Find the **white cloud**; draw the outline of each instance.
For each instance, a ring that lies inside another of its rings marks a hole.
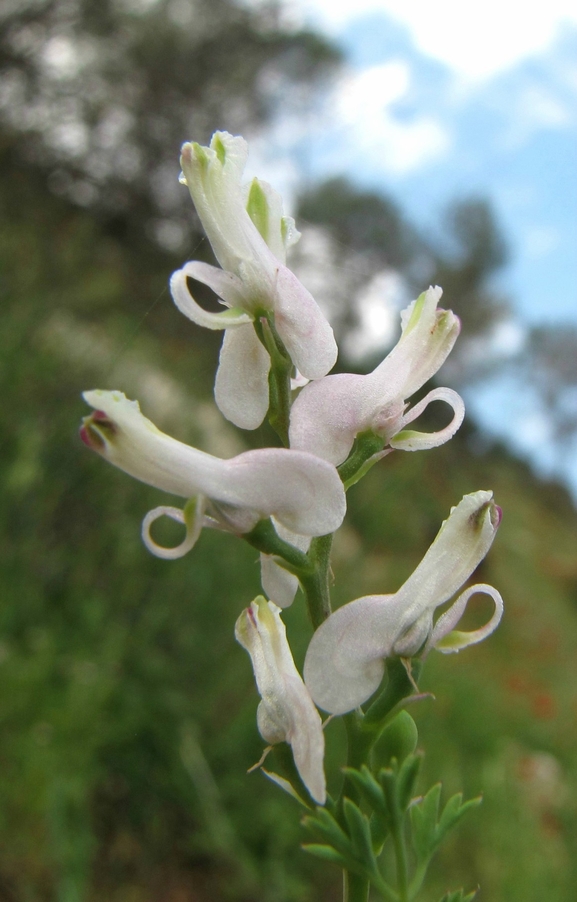
[[[410,83],[410,70],[406,63],[399,60],[368,68],[357,73],[349,73],[339,80],[329,103],[328,117],[343,133],[346,140],[339,142],[339,158],[343,163],[346,144],[351,143],[349,168],[375,168],[381,171],[400,175],[420,167],[446,151],[450,142],[448,134],[438,121],[425,114],[408,120],[397,118],[390,107],[407,93]]]
[[[523,254],[533,260],[539,260],[549,255],[559,245],[561,238],[559,231],[555,227],[535,225],[527,229],[522,239],[521,247]]]
[[[292,12],[299,10],[302,19],[318,23],[332,33],[338,33],[351,21],[363,13],[380,11],[390,15],[408,27],[417,46],[421,51],[444,62],[462,76],[474,79],[486,78],[512,66],[523,58],[544,51],[554,39],[557,32],[566,23],[577,24],[577,4],[572,0],[549,0],[530,4],[523,0],[435,0],[351,0],[286,0],[286,4]]]

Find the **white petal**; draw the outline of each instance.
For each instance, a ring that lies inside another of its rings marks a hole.
[[[326,319],[312,296],[292,272],[285,266],[278,264],[274,293],[275,326],[297,369],[308,379],[318,379],[326,375],[336,362],[338,351],[332,328]]]
[[[290,444],[292,448],[313,453],[337,466],[346,459],[352,447],[357,433],[362,430],[362,411],[361,404],[364,385],[363,381],[364,377],[356,374],[336,374],[308,384],[302,390],[291,408],[290,427]]]
[[[144,517],[142,525],[142,536],[144,544],[151,553],[160,558],[170,560],[174,560],[183,556],[193,548],[199,537],[204,524],[205,497],[200,494],[197,499],[191,499],[193,503],[189,503],[184,510],[169,506],[160,506],[152,510]],[[152,524],[162,516],[166,516],[184,525],[186,529],[185,539],[177,546],[168,548],[157,544],[152,538],[150,531]]]
[[[395,603],[395,596],[365,596],[345,605],[333,613],[314,633],[307,651],[303,672],[306,685],[315,703],[322,709],[334,714],[343,714],[356,708],[370,697],[380,685],[384,671],[384,658],[390,654],[399,617],[399,610]]]
[[[225,462],[176,440],[163,433],[140,412],[138,402],[128,400],[122,392],[96,390],[83,393],[83,398],[97,411],[89,417],[85,418],[81,436],[86,443],[113,464],[137,479],[162,490],[186,498],[200,494],[215,497],[211,492],[203,490],[205,485],[212,489],[221,481]]]
[[[301,234],[296,230],[294,220],[290,217],[284,216],[282,197],[266,182],[256,178],[246,188],[246,209],[259,232],[276,258],[282,263],[286,263],[286,249],[297,242]]]
[[[239,532],[250,530],[257,520],[274,516],[286,528],[301,535],[323,535],[334,531],[341,525],[346,509],[345,493],[337,471],[329,464],[310,454],[277,448],[268,448],[249,451],[229,460],[222,460],[193,448],[161,432],[141,413],[137,402],[130,401],[120,392],[92,391],[84,393],[84,398],[97,411],[85,419],[80,435],[86,443],[112,463],[139,480],[168,492],[187,498],[200,494],[231,508],[230,524],[237,522]],[[233,516],[235,508],[244,513],[239,520]]]
[[[251,317],[241,309],[242,293],[242,283],[237,277],[229,273],[199,262],[187,263],[182,269],[172,274],[170,281],[170,289],[175,305],[184,315],[198,325],[214,330],[222,330],[234,326],[251,323]],[[190,292],[186,281],[188,276],[206,284],[214,290],[225,300],[238,305],[232,309],[216,313],[205,310],[195,301]]]
[[[226,330],[221,350],[215,385],[215,399],[218,407],[226,418],[240,428],[251,430],[260,426],[266,415],[269,404],[269,394],[268,375],[270,367],[270,358],[251,324]]]
[[[480,643],[495,630],[501,621],[503,610],[503,602],[500,593],[491,586],[484,584],[478,584],[467,589],[449,609],[437,621],[427,642],[424,652],[426,655],[433,647],[445,654],[457,652],[470,645]],[[495,606],[495,610],[489,621],[482,627],[476,630],[466,632],[454,630],[454,628],[461,618],[471,597],[477,593],[489,595],[493,599]]]
[[[451,439],[462,424],[465,414],[465,407],[462,399],[454,390],[446,388],[437,388],[428,393],[420,402],[408,411],[402,418],[402,428],[389,443],[392,448],[409,451],[425,450],[439,446]],[[434,401],[444,401],[453,408],[453,417],[450,423],[442,429],[433,433],[423,433],[412,430],[406,430],[405,426],[421,415],[429,404]]]
[[[307,652],[304,669],[305,682],[313,699],[319,707],[336,714],[344,713],[365,702],[379,686],[384,666],[383,659],[391,655],[411,656],[419,653],[431,632],[437,645],[459,618],[472,591],[463,595],[434,628],[432,624],[434,608],[446,602],[468,578],[489,549],[500,521],[500,512],[492,502],[492,492],[478,492],[464,497],[458,506],[454,508],[421,563],[401,588],[392,596],[367,596],[345,605],[332,614],[314,634]],[[479,641],[495,628],[501,616],[500,597],[491,587],[482,587],[495,599],[496,613],[487,626],[471,635],[453,636],[454,647],[462,647],[473,641]]]
[[[295,666],[278,607],[260,596],[237,619],[235,634],[237,640],[250,654],[257,686],[262,699],[258,711],[258,723],[261,734],[267,742],[287,741],[291,745],[296,767],[311,796],[320,804],[325,804],[326,792],[323,766],[324,740],[321,719]]]
[[[241,180],[248,153],[246,141],[225,132],[218,132],[213,135],[210,147],[206,148],[196,144],[184,144],[181,153],[181,163],[184,175],[198,214],[216,257],[223,269],[240,276],[241,263],[253,262],[261,275],[260,282],[269,286],[276,259],[251,219],[245,207],[245,193],[241,184]]]
[[[185,143],[181,150],[181,163],[184,179],[190,191],[195,207],[216,257],[223,269],[235,272],[238,259],[248,255],[250,250],[246,243],[243,228],[243,218],[249,219],[245,209],[241,183],[242,175],[248,155],[248,145],[241,136],[234,137],[226,132],[218,132],[213,135],[210,147],[202,147],[195,143]]]
[[[232,460],[224,462],[231,486],[235,488],[235,496],[265,516],[273,516],[290,531],[305,536],[324,535],[335,531],[341,525],[346,509],[346,501],[342,483],[335,468],[314,455],[279,448],[268,448],[245,452]]]
[[[297,577],[290,573],[274,560],[273,556],[261,554],[260,558],[261,568],[261,583],[264,593],[276,604],[283,609],[292,604],[299,585]],[[275,528],[280,537],[304,552],[308,551],[310,543],[310,537],[297,535],[284,528],[280,524],[275,522]]]
[[[457,506],[452,509],[449,517],[443,524],[433,543],[417,568],[396,594],[397,599],[402,599],[403,613],[400,625],[399,636],[421,617],[427,609],[433,610],[450,599],[471,575],[490,548],[500,522],[500,511],[492,501],[492,492],[480,491],[465,496]]]
[[[437,310],[436,306],[442,290],[432,288],[420,296],[402,315],[403,333],[397,345],[376,369],[368,375],[342,374],[326,377],[304,388],[293,406],[291,413],[291,447],[310,451],[337,465],[346,459],[358,433],[371,430],[389,442],[402,427],[405,401],[437,371],[453,346],[459,331],[459,321],[451,312]],[[451,428],[439,435],[441,444]],[[456,425],[458,418],[458,407],[452,425]]]
[[[260,554],[261,576],[261,585],[265,594],[281,608],[289,607],[292,603],[298,589],[299,583],[297,577],[290,573],[276,562],[271,555]]]

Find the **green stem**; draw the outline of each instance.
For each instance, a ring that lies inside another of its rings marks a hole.
[[[390,828],[394,847],[396,862],[396,871],[399,902],[409,902],[409,887],[408,866],[404,822],[404,813],[399,804],[396,783],[387,781],[383,785],[388,806],[390,818]]]
[[[305,596],[311,621],[315,631],[331,612],[329,580],[330,576],[330,553],[332,542],[332,534],[318,537],[312,539],[309,554],[305,553],[279,537],[270,520],[262,520],[249,532],[242,536],[248,543],[264,554],[272,555],[283,560],[282,566],[298,578]]]
[[[298,576],[301,580],[306,577],[310,578],[313,574],[313,569],[307,554],[279,537],[270,519],[259,521],[251,531],[242,536],[248,543],[264,554],[277,556],[283,558],[287,565],[286,569]]]
[[[289,447],[289,433],[291,398],[291,376],[293,369],[292,360],[275,328],[274,323],[270,314],[264,314],[256,317],[253,323],[257,336],[269,354],[271,361],[271,368],[269,374],[269,405],[268,418],[270,424],[277,434],[285,447]]]
[[[312,538],[308,554],[309,561],[314,569],[314,576],[301,582],[305,596],[311,621],[315,630],[327,619],[331,612],[330,591],[330,558],[333,538],[333,534]]]
[[[408,885],[408,867],[405,837],[402,822],[393,828],[393,838],[397,867],[397,880],[399,896],[399,902],[409,902]]]
[[[367,878],[352,873],[348,871],[343,871],[343,902],[368,902],[369,896],[370,882]]]

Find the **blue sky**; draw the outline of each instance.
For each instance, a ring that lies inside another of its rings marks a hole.
[[[434,5],[420,0],[293,0],[286,4],[287,17],[297,24],[309,23],[324,31],[345,50],[346,68],[311,117],[283,115],[268,153],[269,179],[287,191],[303,177],[316,181],[342,172],[364,187],[380,189],[393,196],[417,226],[440,235],[442,211],[453,198],[475,195],[490,198],[510,249],[510,260],[498,283],[514,307],[521,335],[525,324],[577,322],[577,6],[564,0],[550,0],[534,9],[516,0],[458,3],[454,0],[438,0]],[[562,472],[577,493],[577,464],[554,453],[544,412],[535,407],[535,398],[509,379],[485,387],[467,400],[486,427],[502,435],[545,472]],[[494,409],[507,412],[500,421]]]

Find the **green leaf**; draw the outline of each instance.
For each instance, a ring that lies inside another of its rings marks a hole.
[[[379,811],[386,811],[386,804],[382,788],[379,784],[366,765],[363,764],[360,771],[353,768],[342,768],[344,772],[374,810]]]
[[[478,806],[482,798],[476,798],[462,804],[462,794],[457,794],[450,798],[444,808],[440,817],[438,816],[441,791],[441,784],[436,784],[429,791],[420,803],[412,807],[410,811],[413,834],[413,844],[418,857],[423,862],[428,861],[439,846],[447,833],[464,815],[470,809]]]
[[[422,754],[409,755],[402,764],[399,770],[397,781],[397,794],[399,806],[404,813],[407,810],[413,794],[416,781],[422,760]]]
[[[345,798],[343,804],[344,813],[351,841],[353,852],[356,858],[363,863],[368,873],[377,873],[377,865],[373,850],[372,837],[368,819],[350,799]]]
[[[342,855],[336,850],[332,846],[319,844],[304,844],[300,847],[305,851],[317,857],[333,863],[345,869],[349,869],[350,862],[348,857]]]
[[[349,839],[336,820],[325,808],[319,808],[315,815],[306,816],[302,822],[305,828],[309,830],[322,839],[326,841],[344,855],[348,856],[352,856],[352,848]]]

